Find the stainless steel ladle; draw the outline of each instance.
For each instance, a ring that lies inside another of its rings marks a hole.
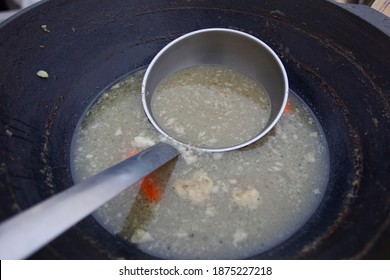
[[[178,151],[170,145],[164,143],[160,143],[145,150],[130,158],[125,160],[110,168],[50,198],[7,220],[0,224],[0,259],[21,259],[26,258],[48,243],[99,207],[144,177],[179,155]]]

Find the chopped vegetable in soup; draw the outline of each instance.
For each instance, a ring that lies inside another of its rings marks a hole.
[[[300,229],[313,213],[321,201],[327,185],[329,170],[329,158],[326,141],[322,130],[311,112],[301,100],[291,93],[288,106],[276,126],[267,136],[253,144],[237,151],[221,153],[207,153],[181,146],[176,146],[181,152],[180,157],[156,171],[122,193],[94,212],[93,216],[105,229],[147,254],[166,259],[230,259],[247,258],[261,253],[279,244]],[[149,122],[143,111],[140,98],[143,70],[130,76],[104,93],[97,103],[93,105],[82,121],[73,141],[73,175],[76,182],[83,180],[143,149],[161,141],[171,142],[159,134]]]

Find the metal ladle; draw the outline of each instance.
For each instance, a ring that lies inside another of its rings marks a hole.
[[[0,224],[0,259],[21,259],[26,258],[58,236],[99,207],[144,177],[179,155],[178,151],[170,145],[164,143],[160,143],[145,150],[130,158],[125,160],[82,182],[22,212]]]

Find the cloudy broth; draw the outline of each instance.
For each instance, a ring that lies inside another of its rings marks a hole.
[[[151,110],[156,121],[162,129],[170,136],[182,142],[193,146],[205,148],[224,148],[241,144],[253,138],[261,133],[268,121],[270,114],[270,102],[266,91],[258,82],[239,72],[229,68],[210,65],[201,65],[183,69],[165,78],[158,86],[151,100]]]
[[[94,218],[108,231],[148,254],[156,257],[170,259],[237,259],[250,257],[261,253],[279,244],[298,230],[311,216],[322,200],[327,184],[329,172],[329,156],[325,137],[314,115],[301,100],[291,92],[287,109],[273,130],[261,140],[241,150],[223,153],[207,153],[181,146],[176,146],[181,152],[181,156],[140,183],[136,184],[105,204],[93,213]],[[74,136],[72,156],[72,171],[75,182],[79,182],[141,150],[161,141],[171,142],[159,134],[149,122],[143,111],[141,101],[141,84],[144,71],[138,71],[104,93],[97,103],[93,105],[82,121]]]

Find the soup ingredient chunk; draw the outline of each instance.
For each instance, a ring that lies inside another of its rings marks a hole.
[[[40,70],[37,72],[37,76],[43,79],[45,79],[49,78],[49,74],[45,71],[44,70]]]
[[[149,242],[153,240],[154,239],[152,235],[148,232],[142,229],[136,229],[134,233],[131,238],[131,242],[134,243],[140,243]]]
[[[141,186],[140,191],[141,189],[141,193],[149,202],[153,203],[157,202],[161,199],[162,193],[161,189],[157,181],[156,177],[153,173],[148,175],[142,180],[140,184]]]
[[[201,170],[195,173],[190,179],[184,180],[179,180],[174,184],[174,188],[179,197],[186,200],[189,200],[194,203],[197,204],[201,203],[209,199],[211,194],[213,190],[213,186],[214,186],[213,182],[207,174],[207,173]]]
[[[255,209],[259,206],[260,202],[260,195],[258,191],[249,185],[248,187],[243,188],[239,188],[237,187],[233,188],[232,195],[233,200],[237,205],[241,207],[245,207],[249,209]]]
[[[157,178],[155,174],[151,173],[143,178],[139,183],[140,187],[140,192],[143,197],[149,202],[153,203],[157,202],[161,199],[162,193],[161,187],[159,186]],[[140,152],[138,151],[140,150],[134,149],[127,153],[128,158],[133,156]]]

